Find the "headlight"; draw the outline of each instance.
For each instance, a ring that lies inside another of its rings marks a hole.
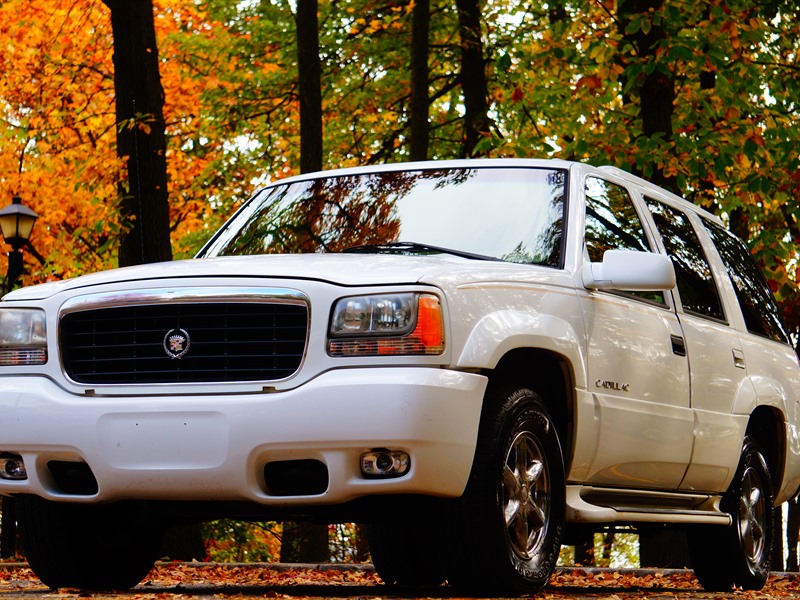
[[[45,315],[44,310],[34,309],[0,308],[0,366],[37,365],[46,364],[47,358]]]
[[[330,339],[328,346],[329,354],[333,356],[421,355],[435,355],[444,352],[444,343],[441,306],[438,298],[430,294],[401,293],[393,294],[358,296],[340,299],[334,307],[329,330]]]

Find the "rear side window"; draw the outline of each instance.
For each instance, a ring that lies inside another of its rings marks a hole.
[[[735,289],[748,331],[781,342],[788,343],[789,339],[780,317],[777,305],[767,283],[758,267],[753,260],[746,245],[725,229],[711,222],[705,222],[706,228],[714,242],[726,267]]]
[[[668,254],[672,261],[675,269],[677,285],[684,311],[688,313],[723,321],[724,315],[717,287],[713,278],[710,265],[704,253],[698,237],[688,217],[681,211],[646,197],[647,203]]]

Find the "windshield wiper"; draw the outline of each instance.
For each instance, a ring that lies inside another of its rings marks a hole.
[[[366,244],[354,246],[342,250],[343,253],[374,253],[397,254],[428,254],[441,253],[469,259],[492,261],[502,261],[499,258],[421,243],[399,241],[401,242],[389,242],[378,244]]]

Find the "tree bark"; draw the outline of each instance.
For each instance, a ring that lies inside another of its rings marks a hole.
[[[323,166],[322,146],[323,142],[321,77],[321,67],[319,43],[318,8],[318,0],[297,0],[296,19],[298,83],[300,114],[300,169],[302,174],[321,170]],[[328,530],[326,525],[306,522],[284,522],[280,558],[281,562],[300,563],[312,563],[328,561],[330,556],[328,542]]]
[[[110,8],[114,43],[113,61],[116,101],[117,153],[126,163],[127,181],[121,183],[121,212],[128,227],[122,236],[119,252],[119,266],[171,260],[172,256],[169,234],[169,203],[167,185],[165,124],[163,113],[164,94],[160,78],[154,24],[152,0],[102,0]]]
[[[685,532],[678,529],[672,529],[660,526],[654,526],[647,528],[642,528],[639,532],[640,566],[644,568],[670,568],[683,569],[689,567],[690,560],[687,541]]]
[[[430,131],[429,116],[429,34],[430,4],[429,0],[415,0],[412,15],[412,42],[410,66],[411,76],[410,119],[410,160],[415,161],[427,161]]]
[[[2,523],[0,529],[0,558],[6,559],[14,557],[16,553],[16,518],[15,501],[14,497],[8,496],[3,496],[1,508],[2,512]]]
[[[281,539],[280,562],[285,563],[314,563],[327,562],[331,559],[328,542],[328,530],[327,525],[308,522],[283,522],[283,534]]]
[[[319,49],[318,8],[318,0],[298,0],[296,16],[299,106],[300,106],[300,169],[303,174],[321,170],[323,165],[322,146],[323,140],[321,78],[321,65]]]
[[[786,570],[792,572],[798,572],[798,539],[800,536],[800,504],[796,498],[788,502],[788,515],[786,529],[786,539],[788,552]]]
[[[660,135],[663,140],[669,142],[673,137],[672,120],[674,111],[675,83],[672,75],[656,67],[651,72],[643,74],[636,85],[639,97],[641,125],[644,136],[650,138]],[[657,50],[668,35],[662,21],[655,20],[651,16],[662,8],[665,0],[620,0],[618,12],[621,33],[634,47],[639,58],[644,61],[658,66]],[[666,176],[662,167],[654,162],[652,166],[652,173],[648,178],[656,184],[678,192],[674,177]],[[647,32],[642,28],[631,33],[626,31],[634,16],[650,13],[651,24]]]
[[[463,156],[472,157],[482,154],[476,147],[483,138],[490,136],[490,123],[488,111],[486,68],[481,33],[481,13],[480,0],[455,0],[458,14],[461,52],[460,65],[460,75],[465,109],[463,143]]]

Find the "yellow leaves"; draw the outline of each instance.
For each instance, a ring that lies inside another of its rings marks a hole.
[[[748,172],[752,166],[752,161],[743,153],[739,153],[735,159],[738,166]]]
[[[606,81],[616,81],[621,74],[624,73],[624,67],[616,62],[611,64],[607,64],[599,65],[597,69],[597,77]]]
[[[399,31],[404,29],[407,16],[412,10],[413,6],[392,6],[388,13],[369,17],[369,21],[366,17],[360,17],[354,20],[349,30],[349,35],[357,35],[361,34],[372,35],[383,32],[389,33],[393,31]]]
[[[371,111],[366,113],[363,118],[366,122],[371,124],[384,123],[394,123],[399,120],[399,116],[396,112],[388,110],[381,110],[377,111]]]
[[[97,250],[107,244],[116,225],[114,201],[119,168],[114,149],[113,87],[108,76],[112,73],[110,22],[104,4],[90,0],[74,0],[67,4],[43,0],[9,0],[0,4],[0,30],[9,32],[0,55],[14,68],[0,68],[0,156],[14,158],[10,163],[0,159],[0,204],[13,193],[19,193],[40,216],[30,239],[38,253],[51,261],[48,265],[26,264],[26,282],[70,276],[111,265],[111,254]]]
[[[731,106],[725,112],[724,118],[728,121],[732,121],[737,120],[740,116],[740,112],[738,108]]]

